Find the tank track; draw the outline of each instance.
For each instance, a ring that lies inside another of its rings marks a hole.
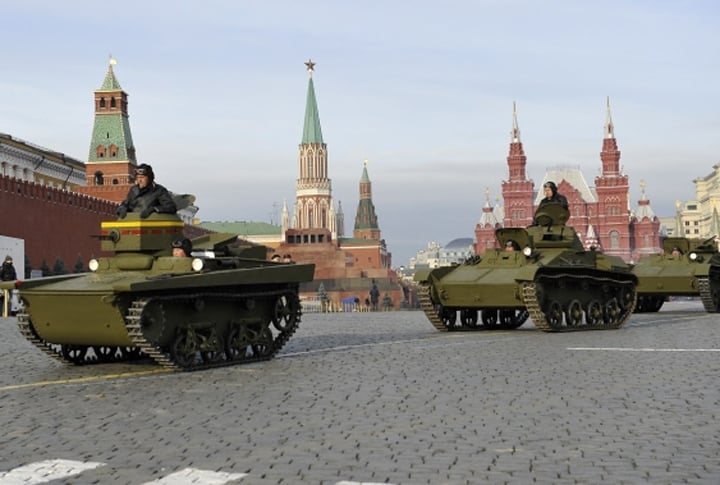
[[[633,313],[636,302],[636,293],[627,308],[621,309],[616,319],[608,318],[603,310],[603,318],[597,323],[587,323],[575,325],[553,325],[547,318],[546,312],[542,310],[537,293],[537,284],[534,280],[533,282],[524,282],[522,285],[522,296],[528,310],[535,326],[541,330],[548,332],[561,332],[617,329],[621,327]],[[557,274],[550,276],[543,276],[539,279],[553,279],[568,278],[572,280],[585,281],[590,278],[597,283],[620,285],[627,285],[631,282],[613,279],[608,277],[590,277],[586,275],[581,276],[569,274]]]
[[[548,320],[540,304],[537,293],[537,284],[533,282],[524,282],[521,289],[523,301],[533,323],[540,330],[552,332],[584,331],[591,330],[617,329],[621,327],[633,313],[636,302],[635,296],[627,308],[621,308],[616,318],[608,318],[603,311],[603,318],[597,323],[584,323],[577,325],[553,325]],[[417,293],[420,306],[428,319],[435,328],[440,331],[459,330],[480,330],[486,328],[481,326],[470,328],[455,326],[449,329],[438,313],[431,297],[431,286],[428,281],[419,282]],[[556,274],[551,276],[541,276],[541,278],[553,279],[568,278],[572,280],[585,281],[589,279],[597,283],[617,285],[630,285],[630,282],[606,277],[594,277],[586,275]]]
[[[45,354],[63,363],[68,363],[69,361],[63,357],[61,353],[52,346],[38,336],[33,327],[28,314],[24,312],[19,312],[16,317],[19,330],[23,337]]]
[[[272,359],[287,342],[297,329],[301,319],[302,311],[299,305],[293,323],[282,330],[276,335],[268,352],[257,356],[247,357],[237,360],[222,359],[213,362],[197,361],[188,366],[177,363],[171,354],[156,346],[145,338],[141,325],[143,312],[146,306],[152,302],[170,303],[199,298],[220,299],[234,301],[241,298],[272,298],[287,295],[288,291],[284,289],[276,291],[245,293],[226,293],[204,292],[182,295],[154,296],[136,299],[132,302],[125,320],[128,333],[136,347],[158,364],[166,368],[181,371],[190,371],[244,364]]]
[[[710,313],[716,313],[720,311],[720,308],[716,308],[716,304],[713,300],[712,291],[710,286],[710,282],[708,277],[697,278],[699,292],[701,299],[703,305],[706,311]]]
[[[17,313],[17,325],[22,336],[44,354],[64,364],[78,365],[130,361],[146,357],[166,368],[187,371],[243,364],[272,359],[287,342],[297,329],[301,320],[302,310],[299,305],[292,324],[282,330],[276,335],[268,352],[262,355],[238,360],[225,360],[214,362],[204,362],[188,367],[183,367],[174,362],[171,355],[154,346],[144,338],[140,324],[143,310],[150,301],[169,302],[201,297],[219,298],[232,300],[249,297],[271,298],[288,294],[288,289],[274,291],[247,293],[195,293],[186,295],[158,296],[136,299],[132,303],[125,318],[126,329],[135,346],[126,348],[91,346],[70,346],[48,343],[36,333],[29,315],[25,312]],[[109,349],[111,354],[100,356],[102,349]],[[91,356],[86,352],[92,348],[95,355]]]
[[[419,302],[421,308],[432,325],[439,331],[448,331],[448,327],[444,323],[438,314],[433,303],[430,295],[431,287],[429,282],[425,281],[419,283],[417,293]]]
[[[438,313],[430,295],[431,293],[431,287],[429,283],[425,281],[418,284],[417,294],[420,306],[428,319],[435,328],[440,331],[472,331],[495,330],[510,330],[518,328],[523,325],[528,317],[527,311],[523,311],[517,316],[518,320],[514,323],[510,324],[499,324],[492,326],[477,323],[473,324],[455,324],[448,326]]]

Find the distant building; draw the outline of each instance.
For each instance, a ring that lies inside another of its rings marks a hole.
[[[327,146],[323,138],[313,79],[314,63],[310,60],[306,64],[309,75],[302,139],[299,148],[299,173],[296,185],[296,199],[292,214],[285,201],[281,217],[281,241],[275,249],[282,254],[290,254],[295,262],[316,264],[314,281],[301,285],[301,292],[307,297],[312,297],[322,285],[329,298],[337,303],[346,298],[358,297],[361,301],[365,299],[374,282],[383,296],[388,295],[393,303],[393,308],[397,308],[405,296],[397,275],[392,268],[392,257],[382,236],[372,198],[372,185],[368,173],[367,161],[364,162],[359,184],[359,198],[352,237],[344,237],[344,216],[340,204],[336,213],[332,198],[332,183],[329,175]]]
[[[643,185],[643,192],[636,211],[630,209],[628,176],[621,172],[620,153],[618,149],[608,100],[601,155],[601,174],[595,178],[595,187],[590,187],[579,169],[570,167],[556,167],[547,171],[540,186],[549,181],[555,182],[559,192],[568,199],[570,218],[567,224],[575,229],[587,248],[594,246],[608,254],[619,256],[628,261],[636,260],[642,254],[660,251],[660,221],[653,213]],[[534,211],[544,196],[543,189],[535,191],[533,182],[527,179],[525,168],[527,160],[520,137],[516,107],[514,103],[510,148],[507,159],[508,169],[508,179],[502,182],[504,206],[502,219],[497,216],[497,210],[486,203],[475,229],[476,253],[483,254],[488,248],[496,248],[495,230],[501,227],[527,227],[532,221]]]
[[[475,254],[474,249],[474,238],[458,238],[451,241],[446,245],[442,246],[435,242],[429,242],[426,248],[418,251],[415,257],[410,258],[409,270],[414,271],[425,268],[435,268],[460,264]]]
[[[695,199],[684,202],[676,201],[676,212],[674,217],[662,217],[663,230],[670,236],[706,239],[712,237],[720,238],[720,164],[715,164],[712,172],[706,176],[694,179],[696,195]]]
[[[458,238],[451,241],[439,250],[439,266],[449,266],[462,263],[474,255],[474,242],[473,238]]]

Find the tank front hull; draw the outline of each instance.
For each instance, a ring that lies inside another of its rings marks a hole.
[[[26,312],[29,316],[36,332],[41,338],[49,343],[57,344],[123,346],[132,346],[132,342],[128,336],[125,324],[124,313],[116,303],[116,297],[111,291],[78,294],[77,292],[46,291],[36,290],[21,293],[26,305]]]

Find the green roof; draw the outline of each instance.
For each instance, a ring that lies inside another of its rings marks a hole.
[[[304,144],[323,144],[323,139],[315,94],[312,76],[309,80],[304,124],[302,142]]]
[[[100,91],[117,91],[122,89],[114,74],[113,68],[111,63],[108,68],[108,71],[105,78],[103,83],[99,90]]]

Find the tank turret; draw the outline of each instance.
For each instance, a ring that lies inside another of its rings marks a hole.
[[[112,255],[92,260],[89,265],[92,272],[18,281],[11,285],[18,289],[23,308],[17,316],[20,331],[28,340],[45,353],[62,361],[77,364],[119,361],[148,357],[163,366],[183,370],[238,364],[272,358],[297,329],[302,313],[299,297],[299,283],[313,280],[315,264],[275,263],[266,260],[267,248],[257,245],[241,245],[233,234],[209,234],[193,239],[190,257],[172,257],[172,241],[182,237],[184,224],[175,214],[153,214],[143,220],[135,213],[128,213],[123,220],[103,222],[101,226],[101,248]]]
[[[606,255],[596,250],[585,250],[574,229],[566,224],[569,218],[569,211],[562,204],[550,203],[539,208],[536,212],[533,225],[526,228],[502,228],[495,232],[500,249],[486,251],[483,257],[475,256],[463,264],[416,273],[415,279],[419,282],[419,294],[421,305],[431,323],[439,330],[511,329],[521,326],[529,316],[537,328],[546,331],[569,331],[619,328],[631,314],[635,303],[637,279],[621,258]]]

